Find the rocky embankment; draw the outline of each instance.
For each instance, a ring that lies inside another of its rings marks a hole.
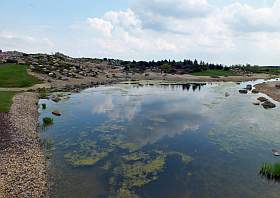
[[[47,166],[42,147],[40,142],[38,130],[38,125],[37,96],[33,93],[22,93],[16,95],[13,100],[13,104],[9,113],[5,114],[0,114],[0,133],[1,137],[0,160],[0,198],[44,198],[48,196],[47,179]]]
[[[268,82],[260,84],[255,86],[256,90],[269,96],[276,101],[280,102],[280,82],[276,82],[278,81],[274,82]]]

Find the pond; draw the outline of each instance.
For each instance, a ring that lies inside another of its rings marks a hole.
[[[42,128],[41,136],[48,148],[47,154],[50,159],[50,171],[54,181],[52,189],[53,197],[82,198],[121,197],[169,198],[178,197],[222,197],[280,197],[280,189],[279,184],[265,179],[259,175],[259,170],[262,164],[266,162],[270,163],[279,162],[280,158],[273,157],[272,149],[280,149],[280,104],[274,101],[277,107],[266,111],[262,106],[253,105],[262,94],[240,94],[238,90],[256,82],[249,82],[238,84],[230,83],[217,83],[176,85],[145,83],[147,84],[119,84],[86,89],[80,93],[72,94],[67,98],[57,103],[50,100],[40,100],[40,104],[47,104],[47,109],[40,109],[40,123],[46,117],[53,117],[53,124]],[[51,115],[54,110],[61,112],[61,116]]]

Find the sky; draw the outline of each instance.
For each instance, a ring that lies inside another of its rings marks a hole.
[[[232,64],[280,65],[280,0],[101,0],[5,0],[0,0],[0,50],[16,50],[28,53],[48,53],[61,52],[74,57],[112,58],[128,60],[150,60],[173,59],[177,60],[190,59],[197,59],[215,63]]]

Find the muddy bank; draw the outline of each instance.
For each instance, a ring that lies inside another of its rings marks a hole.
[[[13,100],[13,104],[9,113],[0,115],[1,126],[0,127],[1,131],[0,136],[5,138],[4,145],[0,150],[0,198],[43,198],[47,197],[47,167],[42,147],[41,147],[38,130],[38,113],[36,104],[38,99],[35,93],[20,93],[15,96]]]
[[[260,84],[259,84],[255,86],[256,90],[269,96],[276,101],[280,102],[280,82],[276,82],[278,81],[274,82],[268,82]]]

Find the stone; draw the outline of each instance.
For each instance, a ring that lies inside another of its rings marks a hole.
[[[248,90],[252,90],[253,86],[249,84],[249,85],[246,86],[247,91]]]
[[[240,90],[239,89],[239,93],[243,94],[247,94],[248,92],[248,90],[244,89]]]
[[[275,104],[269,101],[265,101],[262,105],[265,109],[275,108],[277,106]]]
[[[52,99],[53,100],[51,101],[58,102],[62,99],[57,96],[53,96]]]
[[[260,105],[260,102],[254,102],[253,104],[257,106]]]
[[[60,112],[57,110],[56,110],[51,113],[56,116],[61,116],[62,115],[61,112]]]
[[[258,94],[260,92],[258,90],[254,89],[252,91],[253,94]]]
[[[264,102],[268,101],[268,99],[264,97],[259,97],[257,100],[261,101],[259,102]]]
[[[227,91],[225,94],[225,97],[229,97],[230,95]]]

